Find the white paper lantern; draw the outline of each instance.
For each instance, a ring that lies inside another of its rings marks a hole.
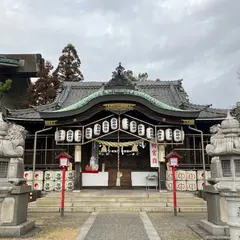
[[[86,130],[85,137],[86,135],[86,139],[91,139],[92,137],[92,128],[86,128],[85,132]]]
[[[82,134],[81,130],[77,129],[79,130],[75,130],[74,137],[74,141],[77,142],[81,142],[82,138]]]
[[[122,121],[122,129],[124,130],[128,130],[129,126],[129,120],[127,118],[123,118]]]
[[[72,130],[68,130],[67,133],[67,142],[72,142],[74,138],[74,135],[72,134],[74,134]]]
[[[181,130],[182,136],[182,140],[183,142],[185,138],[185,134],[183,130]]]
[[[173,132],[173,137],[175,142],[181,142],[182,140],[182,135],[181,130],[177,129],[176,128]]]
[[[95,136],[99,136],[101,133],[101,125],[99,124],[95,124],[94,127],[94,134]]]
[[[109,122],[107,121],[103,121],[102,125],[102,129],[103,133],[108,133],[109,131]]]
[[[59,141],[58,132],[56,129],[55,133],[54,138],[55,136],[55,140],[56,142]]]
[[[161,142],[162,141],[164,141],[165,135],[165,134],[164,130],[160,129],[157,131],[157,140]]]
[[[64,130],[59,130],[58,133],[58,141],[64,141],[66,137],[66,131]]]
[[[145,126],[143,124],[139,124],[138,127],[138,135],[140,136],[144,136],[145,134]]]
[[[130,132],[132,133],[136,133],[137,131],[137,125],[136,121],[131,121],[130,124]]]
[[[152,127],[148,127],[146,130],[146,135],[148,139],[153,139],[154,137],[154,131]]]
[[[166,129],[166,133],[165,131],[166,135],[166,140],[168,141],[172,141],[172,136],[173,138],[172,134],[173,136],[172,129],[168,129],[170,128]]]
[[[112,118],[110,122],[111,124],[111,128],[112,130],[116,130],[118,127],[118,119],[116,118]]]

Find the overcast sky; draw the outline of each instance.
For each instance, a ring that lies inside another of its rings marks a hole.
[[[75,45],[82,63],[81,68],[86,81],[107,81],[120,60],[126,69],[132,69],[135,73],[148,72],[150,79],[172,80],[184,78],[183,85],[190,97],[191,102],[199,104],[213,104],[214,107],[227,108],[234,106],[236,102],[240,100],[240,82],[237,78],[237,71],[240,67],[240,0],[58,0],[54,1],[46,0],[1,0],[0,28],[1,32],[0,43],[0,53],[41,53],[45,59],[49,60],[56,66],[63,47],[68,43]]]

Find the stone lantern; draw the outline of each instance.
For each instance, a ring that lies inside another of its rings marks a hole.
[[[209,156],[215,157],[212,182],[215,182],[215,187],[218,191],[220,195],[226,199],[227,205],[227,224],[230,230],[230,239],[235,240],[240,239],[240,125],[238,121],[231,116],[228,111],[228,115],[226,119],[222,121],[221,125],[218,126],[218,130],[211,138],[211,143],[206,146],[206,151]]]

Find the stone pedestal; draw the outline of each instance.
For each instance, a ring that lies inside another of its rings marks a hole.
[[[231,240],[239,240],[240,238],[240,192],[235,192],[231,191],[227,192],[221,192],[221,196],[222,194],[225,198],[227,202],[228,206],[228,219],[227,223],[229,227],[230,232]]]
[[[215,186],[211,185],[208,185],[204,186],[204,192],[206,199],[207,202],[208,220],[201,220],[199,223],[201,227],[211,234],[217,236],[229,236],[229,227],[228,227],[226,222],[223,222],[226,220],[227,214],[227,210],[226,208],[224,199],[219,193]]]
[[[31,188],[30,186],[14,186],[14,187],[11,193],[6,197],[5,197],[1,203],[0,234],[1,237],[18,237],[33,229],[35,226],[35,221],[27,221],[27,210],[29,195]]]

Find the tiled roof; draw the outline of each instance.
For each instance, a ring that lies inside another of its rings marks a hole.
[[[197,110],[201,110],[200,114],[198,118],[199,119],[203,119],[220,118],[226,118],[228,109],[222,109],[212,108],[211,105],[201,105],[189,103],[185,102],[186,103],[182,103],[181,107],[184,109],[190,109]]]
[[[57,110],[57,107],[64,108],[76,103],[85,98],[91,94],[98,91],[103,90],[105,82],[98,82],[94,81],[88,82],[85,81],[81,82],[63,82],[62,89],[59,93],[56,99],[53,103],[46,105],[37,107],[34,109],[8,110],[8,119],[31,119],[33,120],[40,119],[40,116],[38,112],[45,111],[53,111]],[[184,90],[182,86],[182,80],[168,81],[155,81],[147,80],[149,81],[136,82],[136,89],[140,91],[149,95],[162,103],[176,108],[183,107],[182,109],[189,110],[197,110],[206,108],[206,106],[196,105],[189,103],[188,96]],[[223,116],[224,110],[212,109],[211,108],[202,111],[200,115],[201,117],[212,118]]]

